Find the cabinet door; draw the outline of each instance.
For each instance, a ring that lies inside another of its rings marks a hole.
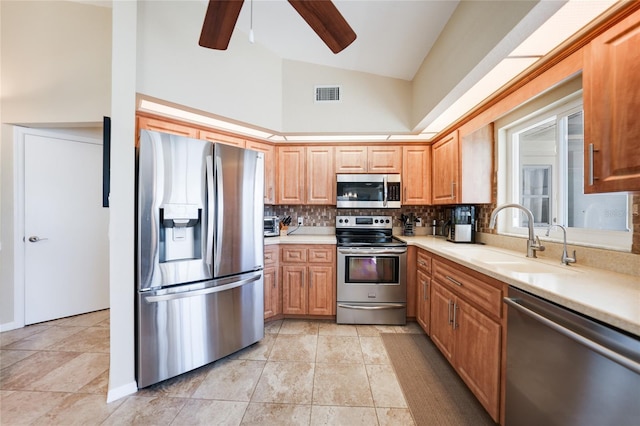
[[[335,288],[335,270],[333,266],[325,265],[323,266],[309,266],[308,270],[309,274],[308,297],[308,315],[334,315],[336,302],[334,290]]]
[[[198,129],[184,125],[154,118],[144,117],[138,117],[138,128],[143,129],[178,135],[194,138],[198,138]]]
[[[458,132],[455,131],[432,146],[432,192],[433,204],[451,204],[456,203],[459,183],[459,157]]]
[[[417,270],[417,275],[417,321],[424,331],[428,334],[430,333],[430,295],[429,297],[431,281],[430,277],[421,270]]]
[[[336,205],[335,191],[336,187],[334,164],[334,147],[325,146],[321,147],[306,147],[307,169],[307,195],[306,204]]]
[[[264,154],[265,161],[264,162],[265,175],[264,186],[264,204],[271,205],[275,203],[275,149],[273,145],[265,144],[253,141],[247,141],[246,148],[265,153]]]
[[[299,205],[304,204],[306,188],[305,185],[305,147],[277,147],[278,159],[278,181],[277,204],[290,204]]]
[[[246,144],[245,140],[241,138],[218,133],[210,131],[201,130],[199,134],[199,139],[207,140],[213,143],[219,143],[245,148]]]
[[[501,353],[501,326],[465,302],[457,301],[455,332],[456,341],[455,346],[456,350],[454,365],[459,374],[494,420],[498,421],[499,416]]]
[[[398,146],[389,147],[379,146],[370,146],[368,149],[368,173],[400,173],[402,169],[402,148]]]
[[[335,169],[336,173],[367,173],[367,146],[340,146],[335,148]]]
[[[453,294],[447,290],[436,281],[432,281],[430,296],[431,297],[430,336],[434,343],[448,360],[453,364],[454,338],[452,325],[453,311],[455,303]]]
[[[584,50],[584,68],[583,72],[584,102],[585,150],[584,155],[585,193],[625,191],[640,191],[640,122],[637,115],[640,107],[640,12],[636,12],[594,39]]]
[[[307,285],[306,281],[307,269],[305,266],[292,266],[289,265],[281,267],[281,271],[283,296],[283,314],[307,314]]]
[[[402,165],[403,205],[427,205],[431,203],[431,186],[430,182],[431,176],[431,148],[428,146],[422,146],[410,147],[404,146],[402,153]]]
[[[487,204],[492,202],[492,191],[494,148],[494,125],[491,123],[464,135],[460,131],[460,139],[459,143],[460,151],[460,188],[458,188],[458,194],[457,203],[472,204]]]
[[[281,298],[278,283],[277,270],[278,268],[274,266],[264,267],[264,318],[266,319],[282,313]]]

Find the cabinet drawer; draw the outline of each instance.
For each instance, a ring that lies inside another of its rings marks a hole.
[[[264,250],[264,261],[265,267],[270,265],[274,265],[278,263],[278,249],[277,245],[272,247],[265,247]]]
[[[432,260],[426,251],[419,249],[417,253],[417,268],[426,274],[431,275],[432,271]]]
[[[286,263],[307,263],[307,249],[299,247],[283,247],[281,250],[281,262]]]
[[[497,317],[502,317],[502,301],[503,295],[502,286],[498,288],[479,279],[466,272],[466,268],[459,266],[453,266],[435,259],[433,262],[433,278],[478,307]],[[489,276],[486,280],[490,280]]]
[[[322,246],[320,247],[315,247],[309,248],[308,257],[309,263],[334,263],[335,253],[336,250],[334,246]]]

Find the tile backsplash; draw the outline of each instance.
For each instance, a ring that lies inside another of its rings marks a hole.
[[[402,226],[401,219],[401,214],[408,215],[412,214],[417,218],[421,218],[425,227],[431,228],[433,220],[440,221],[446,218],[446,207],[442,206],[406,206],[400,209],[338,209],[334,206],[316,205],[266,205],[264,211],[266,215],[274,215],[279,217],[292,216],[292,223],[296,223],[297,217],[303,217],[303,222],[305,227],[335,227],[337,215],[378,215],[393,216],[394,222],[394,226]],[[479,217],[485,217],[488,225],[488,215],[491,211],[487,214],[483,214],[484,209],[480,207],[480,213]],[[483,226],[482,221],[479,226]]]

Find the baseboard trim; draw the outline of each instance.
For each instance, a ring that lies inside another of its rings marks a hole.
[[[18,329],[24,327],[24,324],[14,321],[6,323],[0,325],[0,332],[3,332]]]
[[[113,389],[109,389],[107,396],[107,403],[112,402],[137,392],[138,388],[137,387],[137,383],[134,381],[119,387]]]

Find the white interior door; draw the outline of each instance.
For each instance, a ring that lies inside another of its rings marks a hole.
[[[74,140],[56,135],[48,136],[26,134],[24,142],[25,224],[25,323],[30,324],[107,308],[109,304],[108,261],[108,210],[102,207],[102,144]]]

